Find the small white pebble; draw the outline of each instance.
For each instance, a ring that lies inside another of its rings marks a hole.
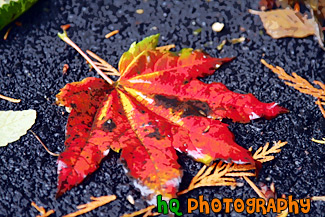
[[[218,32],[222,31],[223,27],[224,29],[224,24],[223,23],[215,22],[212,26],[212,30],[216,32]]]
[[[130,195],[129,196],[128,194],[127,199],[133,206],[135,203],[134,198]]]
[[[137,9],[136,12],[138,14],[143,14],[144,12],[144,10],[142,9]]]
[[[236,188],[236,186],[232,186],[231,184],[230,188],[231,190],[235,190]]]
[[[72,110],[72,108],[70,107],[65,107],[65,109],[69,114]]]

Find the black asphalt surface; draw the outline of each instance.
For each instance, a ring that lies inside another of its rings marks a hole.
[[[310,81],[317,80],[325,82],[325,53],[312,36],[302,39],[287,38],[276,40],[266,34],[259,17],[248,13],[248,9],[258,9],[258,0],[250,1],[199,1],[195,0],[183,1],[127,1],[123,0],[114,1],[40,0],[33,8],[17,20],[23,24],[20,28],[14,25],[6,41],[0,39],[0,94],[21,99],[21,103],[17,104],[0,100],[0,110],[12,110],[35,109],[39,115],[32,129],[54,153],[64,151],[64,133],[68,115],[63,108],[54,105],[55,96],[64,85],[91,76],[98,76],[94,71],[90,71],[83,58],[58,38],[57,33],[63,24],[71,23],[68,34],[83,50],[90,49],[116,67],[120,56],[128,49],[130,44],[152,34],[161,33],[160,45],[175,43],[177,50],[186,47],[203,49],[213,56],[218,57],[236,56],[236,59],[217,70],[215,74],[202,80],[209,82],[223,82],[229,89],[242,93],[252,93],[263,102],[276,102],[292,111],[269,121],[261,119],[248,124],[231,123],[230,127],[236,137],[236,142],[246,148],[253,146],[254,150],[268,142],[280,140],[289,142],[273,161],[265,164],[256,182],[275,183],[278,195],[291,195],[295,198],[303,198],[311,196],[325,195],[325,145],[311,142],[312,137],[320,139],[325,136],[325,120],[311,96],[305,95],[287,86],[274,74],[259,62],[263,55],[267,62],[283,67],[287,72],[295,72]],[[82,216],[110,216],[115,217],[138,210],[147,206],[132,181],[124,173],[118,154],[111,152],[99,169],[84,182],[56,200],[57,172],[56,158],[49,155],[30,132],[18,141],[0,148],[0,216],[35,216],[39,213],[30,205],[33,200],[38,205],[57,211],[51,216],[62,216],[76,210],[77,205],[89,202],[90,196],[117,195],[117,200]],[[245,199],[257,196],[250,186],[246,184],[233,190],[228,187],[210,187],[197,189],[179,197],[181,204],[181,212],[186,213],[187,208],[186,199],[190,197],[196,198],[203,194],[208,201],[214,198],[240,198]],[[202,165],[179,153],[179,162],[185,170],[180,189],[185,189],[193,177]],[[300,214],[295,216],[325,217],[325,202],[312,202],[310,214]],[[228,43],[220,53],[215,47],[224,39],[237,38],[241,36],[248,38],[245,42],[233,45]],[[211,25],[215,22],[225,23],[225,29],[219,33],[212,32]],[[248,215],[233,212],[229,214],[211,214],[208,216],[264,216],[260,214]],[[121,32],[108,40],[103,37],[116,28]],[[69,64],[67,76],[62,74],[63,64]],[[136,202],[133,206],[125,198],[131,194]],[[185,216],[206,216],[197,212]],[[199,28],[203,29],[198,35],[192,33]],[[137,14],[136,9],[143,9],[143,14]],[[6,27],[0,34],[5,33]]]

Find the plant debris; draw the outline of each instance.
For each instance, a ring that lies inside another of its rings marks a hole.
[[[299,1],[291,1],[281,0],[277,5],[282,5],[283,9],[276,9],[269,11],[259,11],[249,10],[250,13],[260,16],[267,33],[272,37],[276,39],[284,37],[290,37],[301,38],[306,37],[310,35],[315,35],[321,48],[324,49],[324,37],[322,28],[321,24],[323,23],[325,14],[325,3],[321,3],[321,1],[304,1],[310,9],[311,19],[307,15],[303,15],[298,11],[300,10]],[[261,9],[272,9],[276,1],[268,0],[266,1],[261,1]],[[287,7],[293,2],[294,4],[294,9]]]
[[[40,215],[35,216],[38,217],[47,217],[54,213],[56,212],[53,210],[46,211],[43,207],[36,206],[38,205],[34,202],[32,202],[31,205],[42,214]]]
[[[23,111],[0,111],[0,147],[6,146],[9,143],[16,141],[22,136],[26,134],[28,129],[30,129],[33,124],[35,123],[36,117],[36,111],[34,110],[25,110]]]
[[[59,155],[59,154],[51,152],[45,145],[37,135],[34,131],[30,130],[30,131],[41,144],[48,153],[53,156],[58,157]]]
[[[244,42],[246,39],[245,37],[242,37],[238,38],[234,38],[229,40],[230,43],[235,44]]]
[[[107,39],[119,33],[119,30],[115,30],[105,35],[106,40]]]
[[[202,28],[198,28],[194,30],[193,33],[195,35],[197,35],[201,33],[202,32]]]
[[[324,109],[321,105],[325,105],[325,86],[322,82],[318,81],[314,81],[312,82],[320,87],[321,88],[316,88],[305,79],[301,77],[294,72],[293,72],[291,76],[284,71],[284,69],[278,66],[275,67],[269,64],[263,59],[261,59],[261,63],[278,75],[279,78],[286,81],[287,82],[284,82],[286,85],[291,86],[297,90],[302,93],[311,95],[318,99],[315,103],[318,105],[325,119],[325,113]]]
[[[217,48],[219,51],[222,50],[222,49],[226,43],[228,41],[225,39],[223,40],[222,41],[217,47]]]
[[[5,34],[3,39],[6,40],[7,40],[7,39],[12,28],[12,26],[10,26],[7,30]]]
[[[262,12],[264,11],[259,11],[249,10],[250,14],[259,15],[263,23],[264,27],[269,35],[276,39],[284,37],[291,37],[302,38],[311,35],[315,34],[314,23],[313,19],[308,19],[299,12],[297,12],[291,9],[278,9],[269,11]]]
[[[20,103],[22,101],[20,99],[16,99],[2,95],[0,93],[0,99],[2,99],[6,100],[10,102],[16,103]]]
[[[154,205],[152,205],[148,207],[132,213],[130,214],[125,214],[122,216],[120,217],[134,217],[140,215],[144,214],[143,215],[143,217],[152,216],[157,216],[161,214],[161,213],[154,212],[153,214],[152,210],[157,206]]]
[[[322,140],[317,140],[313,138],[310,140],[316,143],[323,144],[325,144],[325,138],[322,138]]]
[[[155,48],[158,50],[162,52],[169,51],[170,49],[175,48],[175,44],[170,44],[168,45],[162,46]]]
[[[71,26],[70,24],[64,24],[66,25],[61,25],[60,28],[64,31],[68,30]]]
[[[255,170],[256,168],[249,164],[245,164],[223,163],[221,160],[218,164],[216,163],[208,167],[205,164],[192,180],[188,188],[178,193],[180,195],[188,192],[196,188],[210,186],[234,186],[238,185],[234,177],[241,177],[254,176],[257,174],[247,171]],[[282,150],[280,149],[288,143],[279,141],[274,143],[274,144],[270,149],[268,142],[264,147],[260,147],[253,156],[253,158],[261,163],[264,163],[272,160],[275,158],[271,154],[279,153]]]
[[[78,211],[69,214],[62,217],[75,217],[93,210],[97,208],[113,201],[117,198],[116,197],[115,195],[110,195],[108,196],[94,197],[90,197],[90,198],[92,201],[86,204],[84,204],[77,206]]]
[[[280,149],[287,144],[287,142],[283,142],[279,141],[278,142],[274,142],[273,146],[270,149],[269,147],[269,143],[266,143],[264,147],[261,147],[254,153],[253,158],[258,161],[262,163],[264,163],[273,160],[275,157],[269,154],[273,154],[278,153],[282,150]]]
[[[64,64],[62,71],[63,75],[67,74],[68,68],[69,70],[69,65],[68,64]]]

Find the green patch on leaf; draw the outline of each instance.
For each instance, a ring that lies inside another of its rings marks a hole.
[[[37,2],[37,0],[0,0],[0,30],[2,29],[8,24],[13,21],[21,15],[30,8],[33,4]]]

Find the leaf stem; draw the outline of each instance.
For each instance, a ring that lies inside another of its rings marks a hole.
[[[103,77],[103,79],[107,81],[109,84],[113,85],[114,82],[104,73],[100,70],[92,60],[78,47],[67,35],[66,31],[63,31],[63,33],[58,33],[58,36],[65,42],[71,46],[82,55],[91,66],[96,70],[99,75]]]

